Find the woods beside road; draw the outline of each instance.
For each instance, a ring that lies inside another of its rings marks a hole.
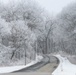
[[[75,55],[76,57],[76,2],[68,5],[62,9],[62,11],[58,14],[53,16],[51,13],[49,15],[48,12],[46,10],[39,6],[39,4],[33,0],[11,0],[6,4],[5,4],[0,1],[0,67],[7,67],[14,66],[25,65],[25,66],[32,62],[37,60],[37,55],[47,55],[55,53],[58,54],[56,53],[62,52],[63,54],[66,53],[68,55]],[[48,68],[48,71],[50,72],[54,71],[48,66],[51,66],[53,68],[55,64],[55,69],[56,67],[56,60],[55,63],[50,62],[52,61],[54,60],[54,59],[50,57],[50,61],[48,64],[44,65],[40,69],[36,70],[42,72],[47,70],[44,68]],[[46,61],[45,59],[41,64]],[[40,65],[39,63],[38,65],[34,65],[36,66]],[[65,61],[67,62],[66,59]]]

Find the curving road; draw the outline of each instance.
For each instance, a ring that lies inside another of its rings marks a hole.
[[[55,61],[55,63],[52,63],[50,62],[51,60],[50,56],[47,55],[43,56],[43,58],[42,61],[35,64],[35,65],[30,66],[30,67],[13,72],[15,73],[15,72],[42,72],[44,70],[45,73],[45,69],[50,71],[51,74],[51,71],[54,71],[57,66],[59,66],[57,65],[59,61],[58,60],[56,57],[53,58],[57,59],[57,61]],[[49,67],[50,69],[48,69]],[[51,64],[49,65],[49,64]],[[55,64],[56,63],[56,64]],[[47,68],[47,69],[46,69]],[[47,72],[48,72],[48,71]]]
[[[16,71],[13,72],[33,72],[40,68],[49,63],[50,58],[47,56],[43,56],[43,58],[41,62],[36,63],[36,64],[31,66],[27,68]]]

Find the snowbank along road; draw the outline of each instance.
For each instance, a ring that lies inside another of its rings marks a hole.
[[[59,55],[55,55],[55,57],[57,57],[60,61],[59,65],[56,70],[51,74],[54,75],[76,75],[76,65],[73,64],[69,62],[69,60],[65,57],[63,57]]]
[[[42,60],[44,58],[41,56],[37,56],[36,59],[37,60],[35,60],[30,63],[26,65],[18,66],[14,66],[4,67],[0,67],[0,74],[3,73],[10,73],[16,71],[20,71],[18,70],[24,69],[28,67],[36,64]]]

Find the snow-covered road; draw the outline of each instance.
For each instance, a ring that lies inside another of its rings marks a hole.
[[[63,57],[59,55],[56,55],[54,56],[58,58],[60,62],[58,67],[57,68],[52,74],[53,75],[76,75],[76,65],[73,64],[69,62],[69,60],[65,57]]]

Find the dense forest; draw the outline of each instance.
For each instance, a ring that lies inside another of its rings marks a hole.
[[[16,1],[14,0],[12,1],[10,0],[8,4],[4,4],[0,2],[0,65],[5,65],[3,64],[9,65],[26,64],[31,61],[36,59],[36,55],[40,54],[40,55],[44,54],[57,53],[60,51],[62,51],[72,55],[75,55],[76,53],[76,3],[72,3],[67,6],[68,7],[63,8],[63,9],[58,15],[54,16],[53,16],[46,11],[37,4],[38,3],[32,0],[20,0]]]

